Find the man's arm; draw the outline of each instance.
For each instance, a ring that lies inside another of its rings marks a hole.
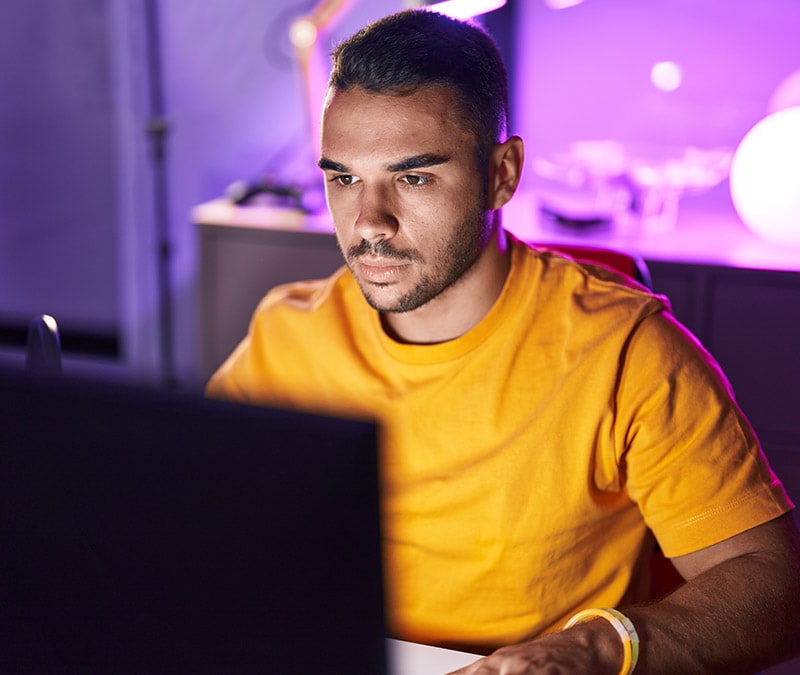
[[[708,673],[750,673],[800,654],[800,533],[790,513],[695,553],[672,559],[675,565],[688,582],[658,603],[623,610],[633,623],[641,641],[636,675]],[[618,674],[622,663],[621,639],[608,621],[596,619],[548,636],[504,648],[466,668],[457,671],[458,675],[532,675],[544,672]]]

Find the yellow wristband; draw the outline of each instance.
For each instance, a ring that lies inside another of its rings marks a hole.
[[[571,617],[565,625],[565,629],[596,618],[602,618],[608,621],[614,628],[622,641],[623,649],[623,662],[620,671],[620,675],[632,675],[637,663],[639,654],[639,637],[630,619],[616,609],[608,608],[596,608],[582,611]]]

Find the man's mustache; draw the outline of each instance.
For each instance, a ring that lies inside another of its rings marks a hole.
[[[398,249],[393,246],[386,240],[382,239],[372,242],[362,239],[358,245],[351,247],[347,250],[347,259],[352,260],[362,256],[369,255],[404,261],[421,262],[421,256],[412,250],[404,249]]]

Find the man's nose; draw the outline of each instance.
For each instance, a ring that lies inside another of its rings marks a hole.
[[[359,209],[354,226],[355,232],[363,239],[367,241],[375,241],[381,239],[390,239],[395,235],[398,229],[398,223],[392,198],[388,191],[379,187],[365,187],[362,191],[359,205]]]

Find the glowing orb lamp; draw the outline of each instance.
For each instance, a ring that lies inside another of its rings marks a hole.
[[[764,240],[773,242],[800,246],[800,105],[776,111],[759,121],[745,136],[734,153],[730,171],[730,192],[735,209],[745,225]]]
[[[682,70],[679,64],[670,61],[656,63],[651,70],[651,81],[658,89],[669,92],[677,90],[680,86],[682,82]]]

